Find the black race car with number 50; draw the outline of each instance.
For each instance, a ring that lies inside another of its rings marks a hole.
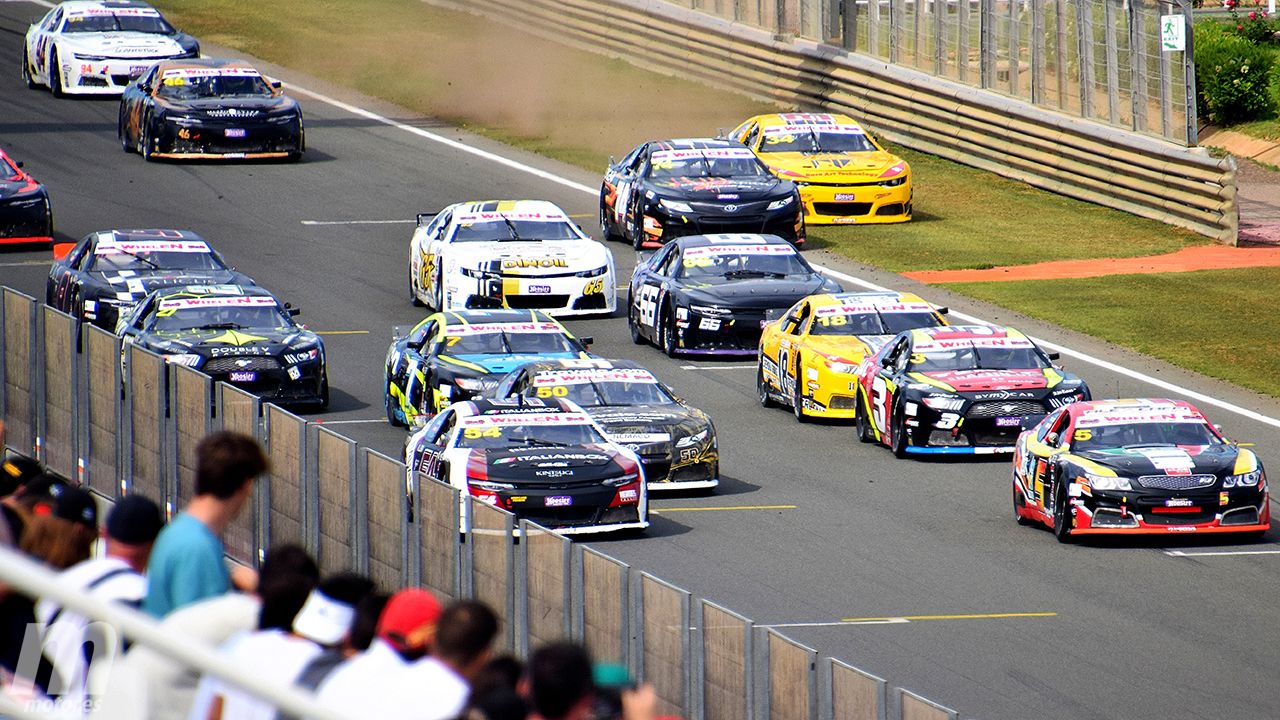
[[[1270,528],[1269,492],[1263,466],[1254,452],[1228,440],[1190,403],[1164,399],[1127,399],[1074,403],[1058,410],[1019,437],[1013,460],[1013,506],[1019,524],[1047,524],[1062,543],[1078,536],[1104,534],[1178,534],[1239,533],[1256,539]]]
[[[789,242],[772,235],[712,235],[680,237],[637,265],[629,285],[628,320],[632,340],[638,344],[650,340],[672,358],[678,354],[721,354],[756,355],[767,310],[784,310],[802,298],[811,294],[841,292],[840,284],[817,273]]]
[[[167,362],[185,365],[276,403],[328,406],[329,394],[324,347],[320,337],[292,320],[299,311],[281,303],[266,290],[256,286],[216,285],[197,285],[156,290],[121,318],[117,331],[126,347],[123,360],[128,360],[127,345],[133,344],[164,356]]]
[[[201,237],[191,231],[166,229],[125,229],[94,232],[77,242],[66,255],[53,263],[46,285],[46,304],[114,333],[121,312],[125,312],[152,291],[163,288],[197,284],[255,285],[254,281],[230,267]]]
[[[1091,397],[1083,380],[1052,365],[1058,355],[1045,353],[1020,331],[998,326],[962,325],[911,329],[898,334],[873,355],[865,358],[855,371],[858,390],[857,432],[861,441],[887,444],[899,458],[909,454],[991,454],[1012,452],[1019,432],[1028,420],[1037,420],[1053,410]]]
[[[601,190],[600,220],[606,239],[620,237],[639,247],[656,248],[680,236],[713,233],[766,233],[780,236],[796,244],[804,243],[803,213],[798,189],[792,182],[778,178],[747,148],[738,142],[718,139],[686,139],[643,143],[607,169]]]
[[[121,99],[118,122],[118,136],[125,152],[137,151],[146,160],[161,158],[200,159],[300,159],[305,149],[305,135],[301,110],[296,101],[284,95],[278,82],[269,81],[256,70],[242,61],[206,58],[157,62],[127,87]]]
[[[633,361],[590,359],[541,361],[527,364],[507,374],[494,392],[494,397],[566,398],[582,407],[598,422],[612,440],[633,450],[641,457],[649,489],[706,489],[718,486],[718,446],[714,427],[708,415],[678,398],[648,370]]]

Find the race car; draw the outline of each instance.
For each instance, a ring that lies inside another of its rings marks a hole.
[[[629,448],[638,454],[643,465],[649,489],[704,489],[718,486],[718,446],[714,425],[705,413],[679,399],[648,370],[635,362],[624,360],[591,359],[543,361],[526,364],[508,373],[499,383],[492,396],[499,398],[523,397],[545,399],[566,398],[583,408],[604,430],[611,440]]]
[[[121,318],[116,331],[125,345],[123,360],[127,366],[130,343],[160,354],[169,362],[193,367],[217,380],[235,385],[268,401],[283,404],[327,407],[330,397],[324,345],[320,337],[293,322],[298,310],[282,304],[267,290],[254,286],[227,285],[193,285],[155,290]]]
[[[909,329],[946,325],[946,308],[936,308],[914,294],[893,292],[862,292],[819,295],[804,298],[793,306],[781,317],[764,325],[759,346],[757,377],[758,398],[765,408],[779,402],[790,404],[797,419],[802,422],[814,417],[829,419],[854,419],[857,413],[857,381],[854,371],[866,356],[878,350],[898,333]]]
[[[633,342],[640,344],[649,340],[671,357],[681,354],[756,354],[767,311],[787,308],[810,294],[841,292],[840,284],[817,273],[788,241],[773,235],[726,235],[682,236],[637,264],[629,286],[628,321]]]
[[[1022,333],[1012,328],[984,325],[965,325],[913,329],[900,333],[859,365],[855,372],[858,389],[857,434],[862,441],[888,445],[899,458],[909,454],[992,454],[1013,452],[1016,439],[1023,425],[1067,404],[1090,399],[1089,389],[1083,380],[1052,365],[1058,354],[1044,352]]]
[[[203,238],[191,231],[167,229],[120,229],[94,232],[83,238],[63,257],[54,262],[47,280],[45,302],[50,306],[110,331],[114,332],[121,312],[125,312],[152,291],[163,288],[199,284],[255,285],[254,281],[231,267]]]
[[[1264,468],[1254,452],[1224,438],[1196,407],[1186,402],[1164,399],[1123,399],[1075,403],[1056,410],[1031,429],[1019,435],[1013,459],[1013,506],[1019,524],[1047,524],[1062,543],[1084,535],[1136,534],[1241,533],[1256,539],[1270,528],[1269,494]]]
[[[590,238],[557,206],[547,201],[520,200],[457,203],[433,215],[421,214],[411,240],[409,263],[409,295],[414,305],[425,304],[436,310],[517,308],[542,310],[554,316],[612,314],[616,308],[616,276],[612,254],[605,245]]]
[[[15,161],[0,149],[0,244],[53,243],[52,214],[50,201],[46,188],[23,170],[23,163]]]
[[[797,245],[804,243],[804,221],[798,189],[792,182],[775,177],[742,143],[721,139],[683,139],[647,142],[635,148],[621,160],[608,166],[600,192],[600,222],[606,239],[621,238],[637,248],[657,248],[677,237],[716,233],[766,233],[780,236]]]
[[[176,30],[154,7],[135,0],[70,0],[54,7],[39,21],[31,25],[26,34],[20,73],[28,88],[45,84],[56,98],[69,94],[121,94],[130,81],[156,61],[173,58],[197,58],[201,52],[196,38]]]
[[[610,441],[586,412],[566,399],[519,398],[508,400],[478,400],[451,404],[410,437],[404,455],[408,470],[449,484],[478,501],[502,508],[542,526],[566,534],[642,531],[648,526],[648,500],[643,471],[634,451]],[[462,529],[468,526],[465,502],[462,507]]]
[[[432,415],[454,402],[468,400],[492,392],[501,377],[515,367],[534,360],[592,357],[587,350],[591,337],[577,339],[559,322],[538,310],[457,310],[432,314],[405,333],[397,328],[384,365],[384,404],[388,422],[395,427],[419,427]]]
[[[803,203],[805,222],[813,225],[898,223],[911,220],[913,191],[911,168],[903,159],[886,151],[855,120],[843,114],[784,113],[755,116],[732,131],[730,137],[751,148],[771,171],[781,178],[793,181],[798,186]]]
[[[116,131],[124,152],[138,152],[146,161],[162,158],[199,159],[300,159],[305,150],[305,129],[299,103],[283,94],[278,82],[268,80],[249,64],[236,60],[203,58],[165,61],[153,65],[126,88],[121,98]]]

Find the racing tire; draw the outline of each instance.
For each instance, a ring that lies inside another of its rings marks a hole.
[[[610,212],[602,200],[600,204],[599,219],[604,242],[621,240],[623,239],[616,226],[610,218]]]
[[[772,395],[765,380],[762,365],[758,363],[757,375],[756,382],[758,399],[762,407],[767,409],[777,407],[777,404]]]
[[[53,50],[51,54],[49,64],[48,86],[53,97],[58,98],[64,98],[66,95],[63,85],[61,73],[59,66],[57,50]]]
[[[128,154],[133,151],[130,145],[125,124],[125,116],[122,108],[119,116],[117,128],[118,139],[120,140],[122,152]]]
[[[319,395],[319,399],[318,408],[322,410],[329,408],[331,398],[329,380],[328,382],[327,371],[325,371],[322,377]]]
[[[634,249],[638,251],[642,250],[644,241],[644,235],[642,222],[639,218],[639,207],[633,207],[633,212],[629,213],[626,221],[629,229],[630,239]]]
[[[855,416],[855,424],[857,436],[860,442],[865,443],[873,443],[875,439],[870,423],[870,413],[869,402],[865,400],[865,395],[859,390],[858,396],[862,401],[858,406],[858,410]]]
[[[1070,506],[1065,488],[1061,482],[1056,482],[1055,499],[1053,515],[1053,532],[1059,543],[1067,544],[1073,542],[1071,520],[1067,517]]]
[[[416,307],[423,307],[424,303],[419,299],[412,269],[412,265],[410,263],[408,279],[408,293],[411,306]]]
[[[894,413],[891,423],[892,431],[890,447],[894,455],[899,458],[905,458],[907,455],[907,443],[905,419],[900,408]]]
[[[28,89],[33,89],[37,88],[37,84],[31,72],[28,54],[24,43],[23,57],[21,63],[21,78]]]
[[[405,423],[400,421],[397,417],[395,409],[392,405],[391,396],[390,392],[384,389],[384,407],[388,423],[393,427],[407,427]],[[390,388],[390,381],[386,379],[384,388]]]
[[[679,353],[675,337],[676,333],[675,321],[673,316],[669,309],[663,312],[663,318],[660,324],[659,337],[659,347],[669,358],[676,358]]]
[[[154,143],[151,136],[150,119],[148,116],[141,124],[138,141],[138,151],[145,162],[154,162],[152,155]]]
[[[795,379],[792,400],[792,409],[797,422],[804,424],[809,422],[812,419],[803,411],[803,394],[800,379],[798,375]],[[801,366],[800,357],[796,357],[796,363],[797,371]]]
[[[1021,526],[1029,526],[1034,523],[1030,520],[1018,512],[1025,507],[1025,500],[1023,495],[1018,489],[1016,483],[1012,487],[1014,514],[1014,518],[1017,524]]]
[[[635,309],[632,296],[629,292],[628,299],[628,309],[627,313],[629,334],[633,344],[638,345],[644,344],[645,339],[641,333],[638,320],[635,316]]]

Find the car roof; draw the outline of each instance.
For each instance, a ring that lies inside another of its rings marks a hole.
[[[160,72],[183,69],[235,69],[256,70],[253,65],[243,60],[231,58],[222,58],[203,57],[199,58],[161,60],[157,64]]]
[[[719,138],[678,138],[673,139],[654,141],[650,143],[650,150],[677,150],[723,148],[737,148],[742,147],[741,143],[735,140]]]
[[[825,125],[862,126],[852,118],[843,114],[821,113],[776,113],[757,116],[756,121],[763,127],[772,127],[792,125],[814,125],[815,129]]]
[[[816,308],[825,307],[850,305],[880,307],[911,305],[921,305],[921,310],[927,309],[933,311],[934,307],[918,295],[911,293],[891,291],[872,291],[868,292],[849,292],[814,295],[809,298],[812,306]]]
[[[558,206],[550,201],[542,200],[519,199],[515,200],[492,200],[459,202],[450,207],[455,216],[462,213],[536,214],[550,215],[552,219],[559,219],[560,215],[567,221],[569,216]]]
[[[177,295],[218,296],[270,297],[275,299],[274,295],[263,287],[244,285],[222,284],[218,285],[191,285],[177,286],[155,290],[156,299],[162,299]]]
[[[154,229],[117,229],[97,231],[91,234],[95,243],[111,241],[122,243],[127,242],[137,244],[172,242],[176,240],[189,241],[204,241],[203,237],[189,230],[152,228]]]
[[[673,242],[678,243],[681,248],[713,246],[738,244],[749,245],[785,245],[790,246],[789,242],[779,236],[767,234],[731,233],[724,234],[700,235],[691,235],[678,238]]]
[[[542,322],[550,322],[559,323],[545,313],[537,310],[521,309],[490,309],[486,310],[450,310],[439,314],[444,317],[446,326],[501,323]]]

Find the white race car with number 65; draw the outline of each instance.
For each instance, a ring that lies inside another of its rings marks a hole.
[[[411,302],[442,310],[515,308],[541,310],[554,316],[614,313],[616,306],[616,276],[612,254],[605,245],[588,237],[558,206],[546,201],[523,200],[456,203],[433,215],[421,214],[411,240],[408,284]]]

